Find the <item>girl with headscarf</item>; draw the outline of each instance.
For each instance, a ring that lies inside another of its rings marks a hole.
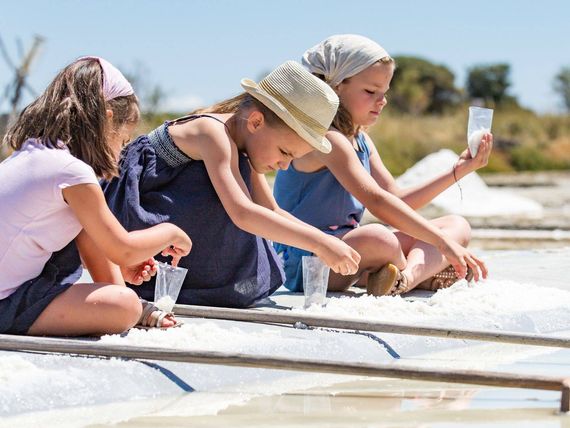
[[[358,272],[350,277],[330,273],[329,290],[341,291],[354,284],[367,287],[368,293],[376,295],[399,294],[416,287],[432,289],[449,286],[462,277],[478,279],[487,275],[485,264],[466,249],[470,236],[470,225],[460,216],[445,216],[429,222],[415,212],[460,178],[486,164],[492,145],[492,134],[484,135],[478,155],[473,158],[467,152],[463,153],[456,167],[424,185],[410,189],[400,189],[384,165],[365,128],[374,124],[387,103],[386,97],[395,67],[394,61],[382,47],[368,38],[356,35],[337,35],[328,38],[303,54],[303,65],[312,73],[330,85],[340,98],[340,105],[327,136],[333,148],[328,155],[313,153],[293,161],[288,170],[277,173],[274,191],[278,204],[298,218],[346,242],[358,251],[362,258]],[[292,290],[302,290],[301,257],[309,253],[291,246],[276,244],[278,252],[282,253],[287,277],[285,285]],[[378,218],[400,230],[393,232],[379,224],[359,226],[365,206]]]

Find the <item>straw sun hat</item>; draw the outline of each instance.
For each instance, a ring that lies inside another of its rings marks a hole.
[[[324,137],[337,111],[339,103],[338,95],[328,85],[304,69],[302,65],[294,61],[287,61],[273,71],[258,84],[250,79],[242,79],[241,84],[245,91],[257,99],[281,118],[287,125],[312,146],[323,153],[331,152],[330,142]]]

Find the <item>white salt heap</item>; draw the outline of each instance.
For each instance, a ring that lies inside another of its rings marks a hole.
[[[186,320],[182,326],[165,330],[157,329],[144,330],[138,329],[131,329],[126,336],[116,335],[107,335],[100,338],[101,343],[124,345],[133,345],[202,351],[235,352],[264,355],[290,357],[293,349],[296,355],[301,355],[308,358],[321,358],[325,356],[332,359],[342,359],[350,341],[354,339],[349,335],[340,335],[331,342],[331,332],[317,330],[311,331],[311,340],[303,340],[298,337],[306,338],[306,332],[301,330],[279,329],[271,328],[254,324],[247,324],[245,328],[253,328],[253,331],[235,327],[223,327],[211,321],[202,321]],[[351,352],[351,358],[356,361],[365,361],[370,356],[366,354],[367,349],[359,349]],[[362,341],[369,341],[364,337]]]
[[[359,318],[365,320],[424,325],[436,325],[460,328],[491,329],[544,333],[570,330],[570,291],[514,282],[507,280],[489,280],[469,285],[463,279],[450,288],[439,290],[430,298],[408,299],[387,296],[379,297],[369,296],[330,298],[325,307],[314,305],[307,309],[295,308],[291,312],[302,313],[312,313],[332,318]],[[311,340],[299,342],[298,338],[290,336],[290,332],[266,328],[260,325],[258,331],[246,331],[236,327],[223,328],[211,322],[192,323],[188,321],[179,328],[147,330],[132,329],[124,338],[118,335],[104,336],[100,341],[104,343],[126,344],[214,351],[232,351],[276,355],[286,355],[294,348],[299,355],[317,356],[331,344],[325,331],[314,330],[311,334]]]
[[[461,215],[475,217],[502,216],[520,216],[536,218],[542,216],[542,205],[532,200],[518,196],[502,190],[490,189],[474,171],[459,181],[463,194],[463,200],[461,200],[460,190],[457,185],[453,185],[435,198],[431,203],[446,212]],[[450,171],[459,157],[449,149],[443,149],[427,156],[416,164],[397,179],[398,184],[403,187],[417,186],[426,182],[444,172]]]
[[[312,306],[305,311],[333,318],[361,318],[365,320],[424,325],[436,325],[460,328],[489,329],[499,329],[532,332],[546,332],[570,330],[570,291],[514,282],[506,280],[489,280],[470,285],[463,279],[450,288],[438,290],[431,298],[411,300],[391,296],[378,297],[368,296],[331,298],[325,307]],[[293,310],[299,313],[300,308]]]

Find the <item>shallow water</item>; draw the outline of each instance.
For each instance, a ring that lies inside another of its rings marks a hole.
[[[125,404],[125,408],[115,412],[114,418],[110,413],[114,409],[103,407],[97,410],[102,416],[88,418],[92,421],[85,424],[69,425],[71,414],[63,412],[57,417],[51,416],[43,426],[115,427],[121,428],[144,427],[277,427],[305,426],[320,427],[455,427],[466,426],[499,427],[570,427],[570,417],[556,413],[558,398],[557,393],[499,389],[481,389],[445,384],[429,384],[406,381],[370,381],[365,380],[336,385],[325,389],[317,388],[308,391],[271,396],[251,397],[244,403],[231,404],[216,413],[209,414],[206,408],[202,415],[196,408],[197,402],[215,399],[211,394],[194,393],[180,397]],[[138,406],[138,413],[131,408],[131,413],[139,415],[129,417],[125,410],[129,407]],[[14,428],[22,426],[13,419],[10,426]]]

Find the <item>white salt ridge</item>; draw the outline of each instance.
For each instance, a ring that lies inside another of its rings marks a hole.
[[[454,185],[444,191],[433,200],[432,204],[448,213],[474,217],[505,216],[521,216],[534,218],[541,217],[543,210],[540,204],[532,200],[515,195],[503,190],[490,189],[476,173],[472,172],[460,180],[463,197],[462,201],[458,186]],[[420,185],[439,175],[452,169],[459,157],[449,149],[443,149],[435,153],[426,156],[397,179],[398,184],[403,187],[408,187]]]
[[[354,343],[354,338],[349,335],[335,335],[335,340],[330,340],[333,333],[316,330],[310,332],[310,340],[306,340],[308,332],[285,329],[281,330],[263,328],[259,331],[245,331],[237,327],[223,328],[212,322],[205,322],[195,323],[187,322],[181,326],[167,330],[153,329],[147,330],[131,329],[126,336],[116,335],[106,335],[101,338],[101,343],[158,347],[194,350],[224,352],[234,352],[275,356],[291,356],[292,353],[309,358],[327,357],[331,359],[345,359],[349,343]],[[370,349],[361,349],[350,352],[350,359],[364,362],[370,356],[365,354]],[[367,341],[366,337],[361,340]]]
[[[439,290],[429,299],[407,300],[399,296],[394,297],[388,296],[378,297],[370,296],[330,298],[326,307],[311,306],[306,312],[334,318],[361,318],[365,320],[424,325],[439,325],[460,328],[499,329],[531,332],[548,332],[570,330],[570,292],[563,290],[503,280],[486,280],[470,286],[464,280],[447,289]],[[302,308],[294,308],[294,312],[302,312]]]

